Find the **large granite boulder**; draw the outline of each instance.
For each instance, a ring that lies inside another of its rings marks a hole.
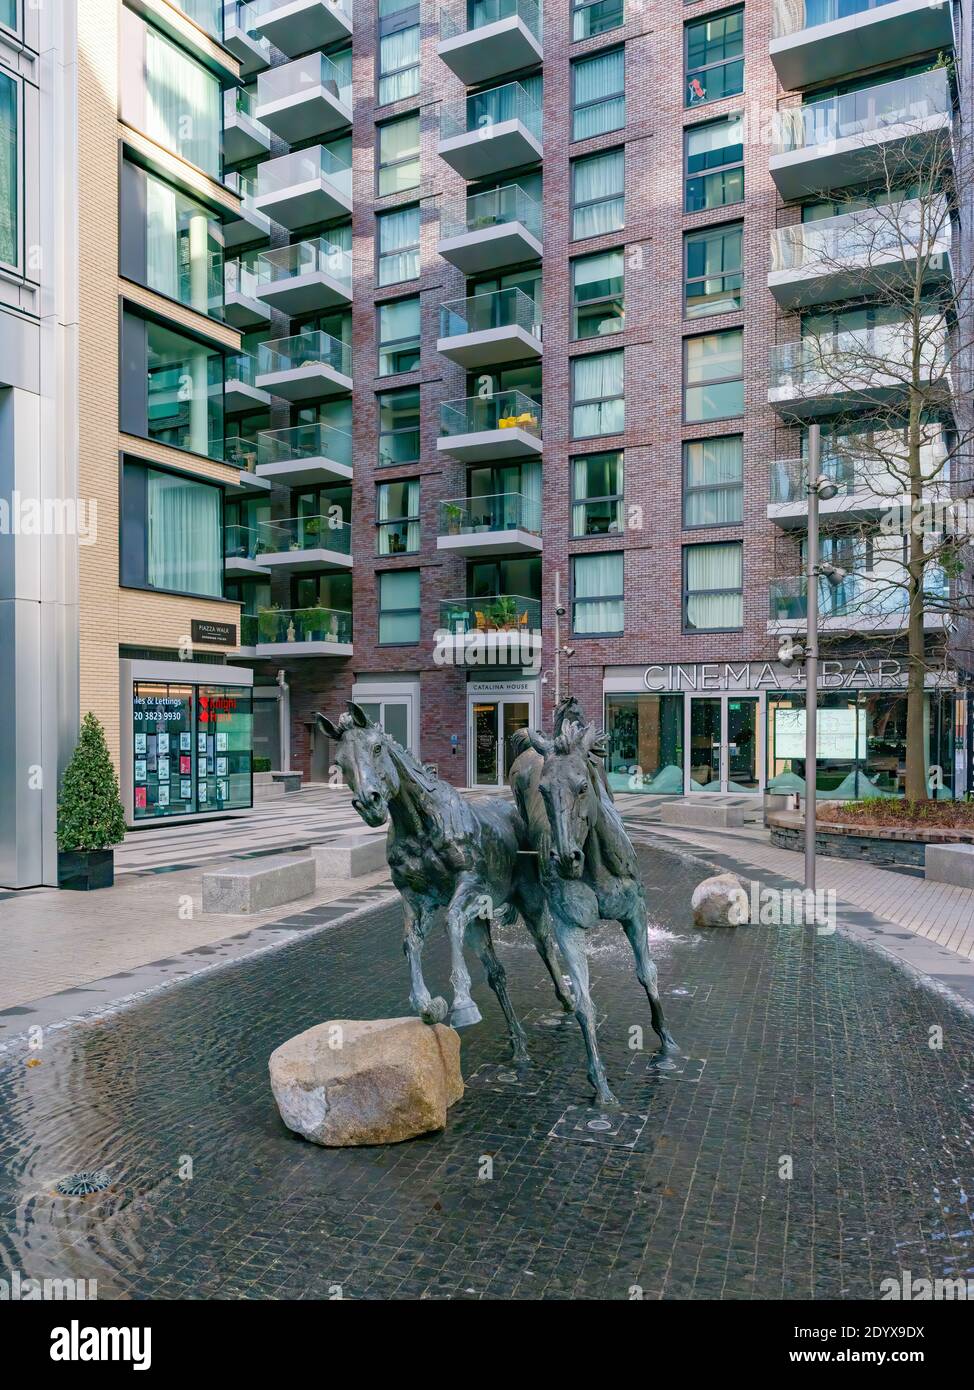
[[[694,924],[699,927],[735,926],[747,922],[749,915],[749,901],[747,893],[741,881],[734,874],[725,873],[705,878],[694,890],[691,900]]]
[[[450,1026],[427,1024],[415,1017],[371,1020],[333,1020],[315,1026],[289,1039],[273,1052],[268,1063],[272,1090],[284,1124],[311,1141],[326,1146],[351,1146],[395,1143],[446,1126],[447,1109],[463,1095],[459,1036]]]

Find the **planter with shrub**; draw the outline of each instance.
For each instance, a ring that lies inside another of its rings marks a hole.
[[[85,891],[112,886],[114,879],[113,847],[124,839],[125,824],[117,776],[109,754],[102,726],[90,711],[84,718],[78,743],[65,772],[58,801],[57,839],[58,843],[58,881],[61,888]]]

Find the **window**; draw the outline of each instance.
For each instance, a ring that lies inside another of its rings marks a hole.
[[[420,639],[420,572],[416,570],[396,570],[379,573],[379,622],[378,641],[380,645],[400,645],[417,643]]]
[[[203,205],[135,164],[126,161],[122,166],[120,264],[121,274],[201,313],[222,317],[224,300],[222,230],[219,223]]]
[[[578,537],[622,533],[624,526],[623,480],[623,451],[613,451],[586,455],[575,455],[571,461],[573,498],[572,517],[572,535]]]
[[[396,300],[378,306],[379,363],[377,372],[381,376],[390,375],[416,370],[420,361],[420,296],[404,299]]]
[[[742,545],[738,542],[684,546],[684,594],[683,598],[684,630],[689,631],[724,631],[741,629],[743,624]]]
[[[0,71],[0,262],[15,269],[21,265],[19,194],[21,173],[20,166],[20,87],[17,80]]]
[[[378,284],[382,286],[416,278],[420,272],[420,206],[376,214],[378,249]]]
[[[685,212],[694,212],[742,202],[744,197],[743,134],[743,117],[737,114],[690,127],[686,132],[686,163]]]
[[[625,204],[624,196],[625,162],[625,149],[618,149],[575,160],[572,164],[572,198],[573,218],[572,235],[575,240],[620,230],[624,226]]]
[[[148,25],[145,30],[145,133],[171,151],[216,178],[220,177],[220,154],[222,134],[222,108],[219,79]]]
[[[417,94],[420,89],[420,23],[419,6],[415,0],[379,0],[378,11],[378,80],[377,103],[382,105],[398,101]]]
[[[742,250],[743,228],[739,223],[731,227],[721,227],[690,234],[685,239],[685,317],[694,318],[740,310],[742,302]]]
[[[0,0],[0,24],[10,30],[16,32],[18,29],[18,0]]]
[[[684,418],[689,424],[742,415],[744,411],[743,354],[743,330],[735,329],[686,339],[684,347]]]
[[[420,544],[420,523],[419,518],[420,484],[418,479],[380,484],[377,489],[377,526],[378,530],[377,553],[382,556],[408,554],[418,552]]]
[[[740,435],[684,443],[683,449],[683,524],[685,528],[739,524],[742,520],[743,492],[742,478],[743,458],[743,440]]]
[[[200,341],[128,312],[123,313],[120,360],[120,425],[124,432],[217,459],[224,458],[224,354]]]
[[[378,196],[396,193],[419,186],[420,180],[420,117],[416,112],[378,127]]]
[[[602,34],[622,25],[624,21],[624,0],[573,0],[573,41]]]
[[[688,107],[742,93],[744,86],[743,34],[743,8],[686,24],[686,50],[685,101]]]
[[[420,457],[420,387],[409,387],[379,395],[379,424],[378,461],[380,466],[390,466],[418,462]]]
[[[572,612],[572,631],[577,635],[588,635],[622,633],[624,629],[624,559],[622,551],[604,554],[578,555],[572,558],[573,583]]]
[[[625,427],[624,372],[624,352],[619,350],[614,352],[594,353],[572,359],[572,438],[582,438],[620,433]]]
[[[120,583],[124,586],[145,587],[202,596],[223,597],[223,564],[221,487],[178,474],[126,462],[123,467],[120,530]]]
[[[624,94],[625,48],[621,47],[572,62],[572,140],[579,140],[622,128],[625,124],[625,98]]]
[[[624,294],[624,254],[621,249],[574,259],[572,263],[572,335],[577,339],[610,335],[623,330],[625,323]]]

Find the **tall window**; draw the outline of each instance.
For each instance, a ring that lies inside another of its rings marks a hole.
[[[399,192],[419,186],[420,180],[420,115],[416,113],[382,124],[378,129],[378,196]]]
[[[214,177],[219,178],[222,129],[221,95],[219,79],[150,27],[145,26],[146,133],[160,144]]]
[[[379,573],[379,618],[378,641],[380,645],[400,645],[417,643],[420,639],[420,570],[395,570]]]
[[[414,479],[380,484],[377,489],[377,553],[383,556],[417,553],[420,545],[420,522],[419,518],[420,480]]]
[[[224,445],[224,354],[197,340],[126,311],[122,321],[120,364],[120,424],[124,432],[222,460]]]
[[[743,118],[740,113],[690,127],[686,132],[685,211],[694,212],[742,202],[744,197],[744,175]]]
[[[144,225],[138,226],[138,238],[123,236],[119,257],[123,272],[152,289],[201,313],[222,316],[224,295],[222,241],[219,223],[206,208],[171,185],[126,161],[122,171],[122,217],[136,225],[144,219]],[[140,258],[144,253],[144,265],[130,264]]]
[[[684,587],[683,605],[684,627],[685,631],[724,631],[741,629],[743,622],[742,544],[737,542],[684,546]]]
[[[625,429],[624,370],[624,352],[619,350],[614,352],[592,353],[572,359],[572,438],[584,438],[615,434]]]
[[[689,23],[685,27],[686,41],[685,102],[688,107],[742,93],[744,87],[743,28],[744,12],[743,8]]]
[[[616,634],[624,631],[624,557],[622,551],[607,554],[575,555],[572,560],[572,631],[578,635]]]
[[[192,479],[185,475],[128,463],[123,467],[120,549],[120,582],[125,586],[148,587],[176,592],[217,597],[223,596],[223,571],[221,489],[212,484]]]
[[[379,0],[378,11],[379,44],[378,53],[378,80],[377,103],[383,105],[407,98],[418,93],[420,89],[420,19],[419,6],[416,0]]]
[[[625,325],[624,290],[624,254],[621,249],[578,258],[572,261],[572,336],[577,339],[611,335],[622,330]]]
[[[735,329],[686,339],[684,345],[684,418],[689,424],[744,415],[743,351],[743,330]]]
[[[572,534],[576,537],[622,533],[624,526],[623,478],[624,456],[622,450],[584,455],[577,455],[572,458]]]
[[[378,237],[378,285],[386,285],[417,278],[420,272],[420,210],[418,206],[377,214],[376,218]]]
[[[620,26],[624,23],[624,0],[572,0],[573,18],[572,40],[578,40],[598,35]]]
[[[572,140],[579,140],[622,128],[625,124],[625,103],[624,88],[625,66],[625,48],[621,47],[572,62],[572,99],[573,105]]]
[[[379,395],[379,420],[378,461],[380,466],[390,466],[418,462],[420,457],[420,387],[408,387],[399,390],[386,392]]]
[[[740,310],[742,302],[742,251],[743,227],[739,224],[731,227],[720,227],[689,234],[685,237],[685,317],[694,318]]]
[[[0,24],[12,31],[16,32],[18,28],[18,0],[0,0]]]
[[[683,524],[685,528],[739,524],[742,520],[743,494],[743,440],[740,435],[683,443]]]
[[[572,204],[573,212],[572,235],[575,240],[619,230],[625,225],[625,151],[621,148],[578,159],[572,162]]]
[[[379,305],[377,314],[379,345],[378,376],[391,375],[415,370],[420,364],[420,300],[418,296]]]
[[[19,133],[19,113],[20,87],[18,81],[4,73],[0,73],[0,263],[16,268],[20,263],[19,186],[20,182]]]

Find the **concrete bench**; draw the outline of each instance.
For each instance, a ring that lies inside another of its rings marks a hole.
[[[339,837],[326,844],[314,845],[312,849],[320,875],[336,878],[355,878],[376,872],[387,867],[385,833],[372,836],[349,836]]]
[[[219,870],[204,873],[202,881],[202,910],[209,913],[248,913],[259,912],[312,894],[316,886],[316,868],[314,856],[308,853],[296,857],[272,856],[231,863]]]
[[[660,821],[665,824],[681,826],[720,828],[740,827],[744,825],[744,813],[741,807],[725,804],[709,805],[696,800],[686,800],[664,803],[660,808]]]
[[[291,793],[300,791],[302,783],[302,776],[300,772],[272,772],[271,777],[273,785],[281,786],[285,793]]]
[[[925,878],[929,880],[974,889],[974,844],[929,844],[925,846],[924,865]]]

